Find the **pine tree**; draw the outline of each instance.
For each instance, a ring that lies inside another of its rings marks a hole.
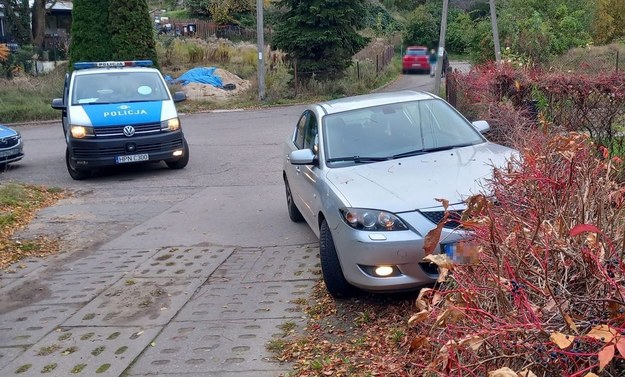
[[[367,44],[367,39],[359,35],[356,31],[364,27],[365,13],[362,0],[280,0],[279,5],[289,10],[281,18],[273,38],[273,47],[287,52],[291,58],[296,59],[298,75],[304,78],[315,77],[321,79],[333,79],[341,76],[352,63],[352,56]]]
[[[73,3],[70,54],[70,68],[76,61],[103,61],[110,60],[112,56],[111,40],[108,29],[108,16],[109,0],[74,0]]]
[[[154,27],[149,15],[149,8],[146,0],[109,0],[108,18],[109,32],[111,39],[114,60],[131,60],[148,59],[153,61],[155,65],[158,65],[157,58],[154,34]]]

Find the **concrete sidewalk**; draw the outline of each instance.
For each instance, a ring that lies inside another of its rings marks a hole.
[[[258,248],[224,247],[206,244],[181,245],[172,247],[121,248],[107,244],[97,250],[86,251],[39,260],[32,259],[20,262],[11,271],[0,273],[0,376],[138,376],[147,375],[170,376],[278,376],[290,370],[290,365],[275,362],[265,345],[272,339],[284,337],[284,323],[303,328],[304,314],[294,300],[308,297],[318,276],[318,250],[316,244]],[[114,240],[115,245],[137,245],[132,231]]]

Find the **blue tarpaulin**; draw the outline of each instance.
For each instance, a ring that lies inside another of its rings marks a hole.
[[[171,77],[166,77],[166,80],[175,83],[179,83],[184,86],[190,83],[195,83],[208,84],[218,88],[223,88],[223,83],[221,78],[215,74],[216,67],[197,67],[189,70],[176,79],[171,79]]]

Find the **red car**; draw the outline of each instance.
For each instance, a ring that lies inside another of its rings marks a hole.
[[[402,72],[405,74],[411,71],[417,71],[428,72],[430,71],[429,56],[429,51],[427,47],[419,46],[410,46],[406,48],[406,52],[402,60]]]

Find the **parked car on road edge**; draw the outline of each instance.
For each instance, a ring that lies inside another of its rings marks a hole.
[[[321,269],[328,292],[337,298],[351,296],[355,287],[370,291],[398,291],[414,289],[433,282],[438,276],[438,267],[424,261],[424,237],[444,218],[445,210],[439,199],[447,199],[452,220],[445,223],[435,254],[446,253],[454,260],[457,244],[471,236],[458,222],[468,197],[483,192],[483,180],[492,176],[493,166],[502,166],[516,151],[489,141],[481,134],[490,128],[485,121],[470,122],[441,98],[425,92],[403,91],[391,93],[379,93],[339,99],[310,105],[303,113],[285,144],[283,172],[288,212],[293,221],[305,220],[319,239]]]

